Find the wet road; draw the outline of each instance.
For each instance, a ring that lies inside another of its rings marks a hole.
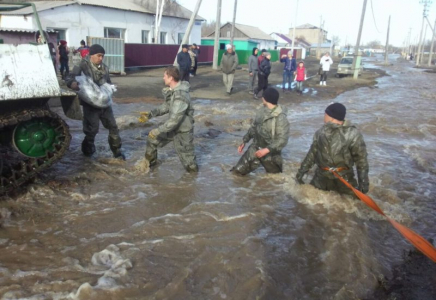
[[[378,80],[378,86],[346,92],[335,99],[320,101],[307,101],[296,103],[283,103],[289,110],[288,118],[291,124],[291,134],[288,146],[284,149],[285,169],[282,175],[269,175],[262,170],[245,177],[236,177],[228,171],[240,159],[236,149],[247,129],[259,103],[249,100],[243,102],[195,100],[196,118],[195,144],[200,170],[199,174],[186,174],[170,144],[159,152],[160,166],[147,173],[140,169],[147,132],[166,118],[155,119],[145,126],[138,124],[134,111],[151,109],[151,105],[133,104],[115,105],[115,110],[128,160],[124,163],[111,159],[106,130],[101,130],[96,143],[98,154],[97,158],[84,158],[79,151],[82,135],[80,122],[69,120],[73,138],[69,153],[16,200],[2,203],[0,213],[4,222],[0,232],[0,296],[4,299],[360,299],[371,293],[380,277],[389,276],[391,267],[402,262],[404,252],[412,248],[390,224],[357,200],[295,184],[293,178],[310,145],[313,134],[322,124],[324,108],[334,100],[345,104],[348,109],[347,118],[358,125],[366,139],[370,166],[370,194],[389,216],[429,238],[436,238],[435,201],[436,155],[436,91],[434,75],[413,69],[408,62],[398,63],[393,58],[394,65],[386,68],[389,75]]]

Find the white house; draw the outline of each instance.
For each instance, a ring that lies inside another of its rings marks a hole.
[[[272,38],[276,41],[277,45],[277,49],[279,49],[279,50],[283,48],[290,49],[292,46],[292,39],[285,35],[280,33],[274,32],[270,34],[271,38]],[[306,57],[306,50],[310,48],[310,44],[302,40],[296,38],[294,44],[294,49],[300,50],[301,54],[301,59],[305,59]]]
[[[124,39],[126,43],[153,43],[155,27],[155,13],[145,5],[140,5],[141,1],[137,0],[74,0],[70,1],[45,1],[35,2],[35,3],[43,29],[53,29],[58,31],[58,39],[65,39],[70,46],[80,45],[80,41],[88,36],[93,37],[120,38]],[[168,10],[164,10],[160,30],[160,44],[180,44],[190,19],[192,12],[180,5],[172,3]],[[10,28],[37,29],[36,22],[33,17],[31,6],[20,10],[2,14],[0,21],[0,28]],[[201,43],[201,26],[204,19],[198,16],[191,32],[189,43]]]

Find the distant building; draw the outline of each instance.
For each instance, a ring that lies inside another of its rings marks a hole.
[[[282,49],[291,49],[292,47],[292,39],[287,36],[284,34],[274,32],[269,35],[276,41],[278,51],[279,50]],[[308,51],[311,45],[303,40],[295,38],[294,47],[297,51],[296,56],[297,59],[305,59],[306,55],[306,51]]]
[[[58,31],[58,40],[63,39],[67,41],[70,46],[79,46],[81,40],[87,37],[116,38],[124,39],[125,43],[154,43],[155,13],[152,9],[140,5],[134,0],[73,0],[69,1],[39,1],[35,3],[43,28]],[[180,44],[187,28],[192,12],[180,5],[174,2],[168,4],[162,18],[159,39],[161,44]],[[17,11],[3,12],[0,21],[0,28],[10,28],[32,30],[37,28],[32,12],[32,8],[28,7]],[[201,43],[201,30],[202,22],[206,20],[198,16],[191,32],[189,43]]]
[[[321,34],[321,43],[323,43],[327,41],[327,31],[322,29],[322,31],[320,28],[310,24],[304,24],[299,26],[295,27],[295,36],[298,37],[304,37],[305,40],[311,44],[318,43],[319,43],[319,39]],[[289,28],[289,36],[293,36],[293,28]]]
[[[276,45],[276,41],[267,34],[261,30],[257,27],[246,25],[239,24],[235,24],[234,40],[253,42],[257,44],[255,47],[262,49],[275,49]],[[231,37],[232,23],[228,22],[220,28],[220,38],[230,40]],[[215,37],[215,31],[203,38],[203,40],[207,40]],[[237,46],[236,49],[240,49]]]
[[[326,42],[328,43],[322,43],[319,48],[322,56],[324,54],[327,52],[328,52],[332,55],[334,55],[333,50],[333,44],[330,42]],[[316,56],[316,52],[318,51],[318,45],[319,44],[315,43],[311,45],[310,50],[310,55],[312,56]]]

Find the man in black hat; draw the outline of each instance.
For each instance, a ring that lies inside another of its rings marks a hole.
[[[346,110],[345,106],[339,103],[333,103],[326,108],[324,116],[324,126],[315,133],[312,144],[296,175],[297,183],[304,184],[303,177],[312,167],[315,163],[317,166],[311,184],[319,189],[329,191],[336,191],[342,194],[353,194],[353,192],[331,173],[328,169],[332,168],[347,181],[362,192],[367,193],[369,189],[368,166],[366,146],[362,135],[357,128],[345,120]],[[356,164],[358,181],[355,180],[353,168]]]
[[[271,173],[279,173],[283,171],[281,152],[288,142],[289,132],[289,124],[285,110],[282,106],[278,105],[279,93],[276,89],[270,87],[265,90],[262,98],[263,106],[257,113],[253,123],[247,133],[243,138],[243,142],[238,148],[238,152],[242,153],[245,146],[251,139],[254,139],[252,143],[248,148],[232,171],[240,175],[245,175],[255,170],[261,165],[265,168],[266,172]]]
[[[81,104],[83,107],[83,129],[85,137],[82,143],[82,151],[84,155],[91,156],[96,150],[94,143],[97,134],[99,130],[99,122],[101,121],[104,127],[109,130],[108,142],[111,150],[115,158],[126,159],[121,151],[121,139],[119,135],[119,130],[117,126],[111,106],[104,108],[94,106],[81,100]],[[75,67],[67,83],[67,86],[74,90],[79,90],[80,88],[75,78],[76,76],[80,76],[82,73],[93,80],[96,85],[101,86],[106,83],[112,84],[109,74],[109,69],[103,62],[105,51],[101,45],[95,44],[89,48],[89,55],[82,59],[79,67]]]
[[[189,45],[183,43],[182,47],[182,51],[178,53],[177,58],[177,63],[179,67],[180,79],[180,81],[185,81],[189,82],[190,76],[190,71],[192,63],[191,57],[190,56],[188,52],[189,48]]]

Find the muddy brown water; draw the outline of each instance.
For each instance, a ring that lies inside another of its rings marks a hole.
[[[121,162],[111,159],[107,143],[107,131],[101,129],[97,139],[98,155],[94,158],[84,158],[79,150],[82,136],[80,122],[68,120],[73,137],[69,153],[17,198],[3,201],[0,210],[3,222],[0,232],[0,296],[5,299],[361,299],[373,291],[380,277],[390,275],[392,267],[403,262],[405,252],[413,248],[390,224],[358,200],[332,193],[319,191],[309,185],[297,186],[293,178],[310,145],[313,134],[322,124],[324,108],[333,100],[344,103],[348,109],[347,117],[361,129],[367,143],[370,167],[370,194],[389,216],[429,238],[436,238],[435,201],[436,155],[436,116],[434,75],[411,68],[410,63],[399,63],[392,57],[394,65],[386,68],[390,76],[379,78],[377,88],[362,88],[342,94],[335,99],[312,101],[306,95],[305,101],[296,103],[286,102],[291,129],[289,143],[283,153],[285,164],[284,174],[270,175],[261,170],[246,177],[235,177],[229,171],[239,158],[236,149],[249,126],[259,104],[248,97],[246,101],[230,102],[195,100],[195,146],[200,169],[198,174],[185,174],[172,145],[159,151],[160,167],[148,172],[139,169],[144,152],[146,133],[165,118],[155,119],[145,126],[138,124],[134,111],[152,109],[151,104],[126,104],[114,106],[128,160]]]

